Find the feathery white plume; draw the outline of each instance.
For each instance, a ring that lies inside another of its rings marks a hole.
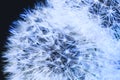
[[[4,73],[10,73],[7,79],[10,80],[119,80],[120,78],[120,25],[119,20],[120,22],[120,12],[118,8],[120,8],[120,4],[119,0],[47,0],[47,6],[36,5],[34,9],[30,10],[20,16],[24,19],[23,20],[19,20],[15,22],[13,27],[10,31],[12,35],[8,39],[9,41],[7,46],[8,50],[4,53],[3,57],[7,59],[8,64],[5,66]]]

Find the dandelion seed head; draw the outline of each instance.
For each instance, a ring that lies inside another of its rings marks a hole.
[[[13,28],[10,29],[11,35],[8,39],[8,43],[7,45],[8,49],[4,54],[3,58],[4,57],[6,58],[8,63],[5,67],[4,72],[10,74],[7,79],[10,80],[116,80],[120,79],[119,74],[120,74],[120,70],[118,70],[120,66],[119,63],[120,57],[119,52],[120,54],[119,47],[119,37],[118,33],[120,32],[119,29],[119,23],[116,21],[120,18],[114,17],[119,15],[115,12],[110,11],[113,9],[108,7],[107,2],[101,2],[101,0],[62,0],[64,1],[58,0],[47,0],[48,7],[47,5],[47,7],[39,5],[37,5],[34,9],[26,11],[24,14],[21,14],[22,20],[15,21],[14,24]],[[110,12],[112,16],[108,15],[108,12]],[[115,20],[114,27],[112,21],[114,20],[114,22]],[[114,77],[113,74],[117,74]],[[108,23],[104,22],[108,21]],[[117,12],[116,8],[115,9]],[[109,25],[112,24],[111,26]],[[116,35],[117,37],[114,36]]]

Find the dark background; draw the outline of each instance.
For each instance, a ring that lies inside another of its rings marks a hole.
[[[0,80],[5,80],[6,75],[4,74],[3,73],[3,66],[6,64],[2,61],[4,60],[1,56],[2,56],[2,52],[6,51],[6,48],[4,47],[5,45],[6,40],[7,42],[7,38],[9,35],[9,30],[10,26],[12,23],[14,21],[20,18],[19,15],[25,11],[23,10],[30,8],[34,8],[35,3],[40,2],[44,4],[45,4],[45,0],[0,0],[0,76]]]

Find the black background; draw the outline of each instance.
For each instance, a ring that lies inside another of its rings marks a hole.
[[[12,25],[12,22],[20,18],[19,15],[23,12],[25,11],[23,10],[30,8],[34,8],[35,3],[39,2],[43,2],[41,3],[45,4],[45,0],[0,0],[0,76],[0,80],[5,80],[6,75],[3,74],[3,67],[5,63],[3,63],[3,58],[1,56],[2,56],[2,52],[3,52],[7,49],[3,46],[5,46],[5,42],[6,42],[8,35],[9,37],[9,31],[8,33],[11,23]]]

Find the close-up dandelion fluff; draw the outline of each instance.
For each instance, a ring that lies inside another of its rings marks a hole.
[[[22,14],[20,14],[21,19],[13,22],[10,29],[10,35],[6,43],[7,50],[3,54],[3,58],[7,59],[4,61],[8,63],[4,66],[4,73],[8,73],[6,80],[120,80],[120,0],[46,0],[46,6],[45,6],[38,2],[33,9],[28,9]]]

